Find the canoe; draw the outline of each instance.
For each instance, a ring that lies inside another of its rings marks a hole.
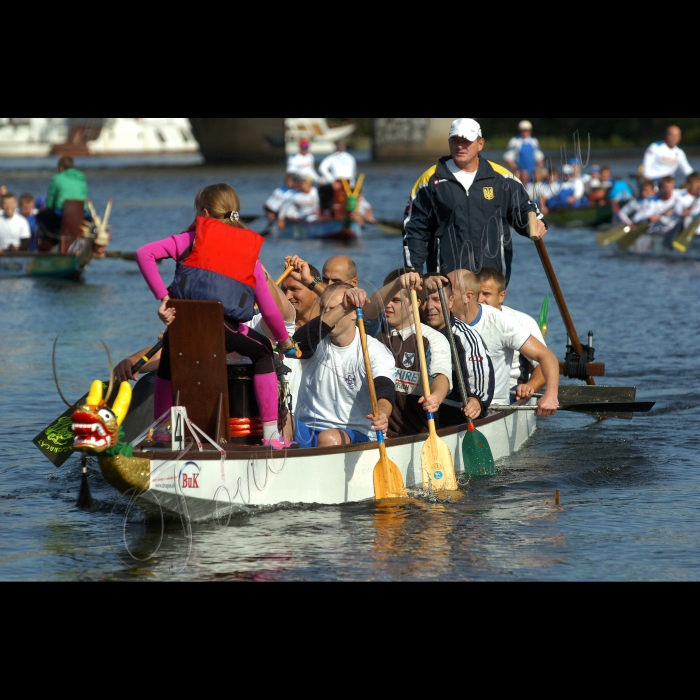
[[[309,223],[289,223],[281,230],[277,225],[273,225],[268,231],[268,236],[278,238],[300,240],[322,240],[351,242],[359,240],[362,236],[362,227],[354,221],[349,223],[343,220],[333,220],[329,221],[320,221]]]
[[[23,277],[29,277],[59,279],[80,279],[87,265],[91,261],[83,256],[68,254],[48,253],[9,252],[0,257],[0,279]]]
[[[248,507],[271,507],[286,503],[337,505],[374,499],[373,472],[378,460],[376,443],[323,449],[293,449],[286,452],[276,452],[253,446],[228,446],[222,453],[203,441],[201,449],[191,441],[183,453],[173,452],[170,446],[156,446],[146,442],[133,449],[133,457],[99,455],[99,465],[105,481],[122,494],[133,499],[133,504],[144,512],[179,516],[184,513],[194,521],[219,520]],[[520,450],[537,429],[534,411],[497,413],[475,423],[489,443],[495,459],[500,460]],[[398,466],[408,490],[422,489],[421,453],[427,434],[389,440],[387,446],[388,458]],[[468,430],[466,425],[439,431],[439,435],[447,444],[453,455],[456,473],[465,472],[461,444]]]
[[[592,206],[594,207],[571,208],[551,209],[545,217],[547,223],[555,226],[571,228],[580,227],[595,227],[612,223],[613,219],[613,208],[609,205],[604,207]]]

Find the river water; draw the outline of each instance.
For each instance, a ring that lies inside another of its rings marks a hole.
[[[75,507],[81,475],[77,458],[57,470],[34,447],[30,440],[64,410],[53,383],[51,360],[52,341],[61,333],[56,361],[63,391],[72,400],[84,394],[93,380],[107,375],[107,359],[98,341],[107,343],[115,362],[154,342],[160,329],[154,301],[134,263],[118,260],[93,261],[82,283],[0,279],[0,462],[3,477],[0,492],[0,580],[197,580],[387,580],[694,580],[700,577],[700,383],[695,352],[700,343],[700,309],[687,303],[697,297],[700,262],[630,258],[599,247],[591,230],[551,230],[545,241],[580,336],[596,332],[597,360],[607,364],[605,384],[638,387],[638,400],[657,401],[655,409],[630,421],[612,420],[599,424],[587,416],[562,412],[545,422],[521,452],[499,463],[498,477],[470,483],[461,502],[446,504],[427,501],[399,507],[362,503],[340,507],[288,506],[234,518],[229,526],[146,523],[136,514],[128,514],[118,494],[105,484],[93,463],[89,483],[100,510],[88,515]],[[112,250],[132,251],[146,243],[180,231],[191,222],[193,197],[200,186],[224,180],[239,190],[244,214],[256,214],[283,174],[274,168],[205,167],[191,160],[171,159],[164,168],[161,161],[78,161],[88,175],[92,199],[100,212],[114,197]],[[398,220],[420,167],[363,163],[365,190],[379,219]],[[536,317],[549,287],[534,247],[529,241],[516,235],[514,270],[507,303]],[[349,249],[366,281],[375,284],[401,263],[401,239],[376,235]],[[54,162],[0,162],[0,182],[15,192],[46,193]],[[261,257],[268,268],[281,271],[285,254],[298,253],[320,268],[327,257],[344,248],[333,244],[268,241]],[[552,302],[548,345],[563,359],[567,334]],[[636,171],[637,159],[611,161],[620,177]],[[173,269],[164,263],[161,270],[165,278]]]

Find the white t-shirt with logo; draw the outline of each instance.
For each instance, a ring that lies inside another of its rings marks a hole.
[[[316,187],[312,187],[309,193],[298,191],[291,193],[285,200],[278,214],[280,218],[287,219],[295,221],[310,222],[317,220],[320,207],[320,199],[318,191]]]
[[[690,175],[693,171],[683,150],[677,146],[671,148],[663,141],[652,144],[647,150],[644,159],[644,163],[643,167],[644,177],[648,179],[657,180],[667,176],[674,176],[679,167],[685,176]]]
[[[11,246],[20,247],[22,240],[31,239],[31,232],[28,221],[21,215],[16,213],[10,220],[5,217],[4,212],[0,212],[0,250],[6,250]]]
[[[360,432],[376,442],[376,435],[367,416],[372,413],[371,402],[359,330],[355,330],[355,339],[348,347],[339,347],[333,344],[330,337],[326,337],[316,348],[314,357],[301,361],[302,374],[296,413],[296,418],[313,430],[339,429]],[[374,379],[381,377],[388,378],[394,385],[396,372],[394,357],[386,347],[374,338],[368,337],[367,342]]]
[[[700,215],[700,197],[694,197],[683,189],[676,200],[674,215],[677,220],[685,219],[684,220],[684,227],[689,226],[692,222],[693,219]],[[689,216],[684,219],[687,210],[691,210]]]
[[[502,306],[502,312],[510,317],[525,329],[533,337],[546,346],[545,341],[537,322],[530,316],[506,306]],[[520,359],[520,351],[515,351],[513,361],[511,368],[511,387],[517,386],[521,374]],[[529,360],[535,368],[539,366],[539,363]]]
[[[480,311],[474,322],[468,325],[480,334],[486,345],[488,353],[492,360],[495,374],[495,387],[493,403],[499,405],[510,405],[511,371],[515,353],[520,351],[532,334],[510,316],[490,306],[479,304]]]
[[[453,159],[450,159],[445,165],[465,189],[466,192],[468,193],[476,177],[477,171],[471,173],[467,173],[463,171],[458,167]]]

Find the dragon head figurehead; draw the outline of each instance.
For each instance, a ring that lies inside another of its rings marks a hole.
[[[72,432],[74,436],[74,449],[94,453],[101,453],[117,447],[120,428],[128,412],[131,403],[132,393],[131,385],[127,381],[122,383],[112,409],[108,408],[103,398],[104,384],[100,381],[95,381],[84,405],[78,407],[72,415]]]

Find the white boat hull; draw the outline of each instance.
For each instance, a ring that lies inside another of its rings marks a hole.
[[[211,450],[199,452],[195,446],[184,455],[144,453],[144,468],[142,472],[141,493],[133,498],[147,510],[161,509],[163,513],[185,515],[195,521],[219,519],[245,507],[268,507],[286,503],[336,505],[374,499],[373,474],[380,455],[375,444],[332,450],[294,450],[284,453],[248,448],[242,451],[240,458],[231,458],[231,451],[223,464],[219,454]],[[489,443],[495,460],[500,460],[520,450],[536,429],[535,412],[508,412],[476,425]],[[388,457],[400,468],[407,489],[423,489],[421,454],[425,436],[412,440],[388,441]],[[455,432],[447,430],[440,433],[454,456],[455,469],[458,474],[464,472],[461,445],[466,431]],[[102,469],[108,481],[108,470]],[[145,469],[150,462],[150,475]]]

